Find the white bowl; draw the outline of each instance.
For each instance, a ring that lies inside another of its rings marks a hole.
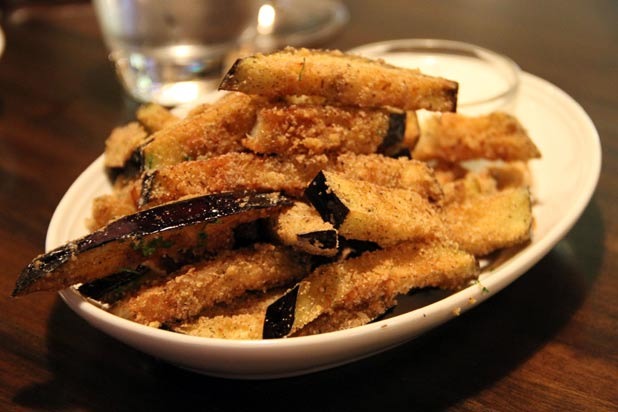
[[[541,259],[572,227],[590,200],[598,181],[601,164],[601,150],[598,134],[589,117],[575,101],[555,86],[535,76],[523,73],[521,77],[519,104],[513,109],[543,153],[543,158],[532,162],[531,167],[536,182],[534,195],[538,201],[534,208],[536,224],[532,242],[490,273],[481,274],[481,286],[474,285],[447,296],[415,294],[420,300],[395,311],[394,316],[356,328],[313,336],[270,340],[241,341],[196,337],[152,328],[117,317],[86,301],[72,287],[60,292],[61,297],[80,316],[97,328],[125,343],[154,356],[187,369],[214,376],[254,379],[294,376],[333,367],[360,359],[404,343],[476,306],[508,285]],[[103,160],[100,156],[71,186],[59,204],[51,220],[46,241],[48,250],[87,233],[85,225],[93,197],[111,190],[103,169]]]

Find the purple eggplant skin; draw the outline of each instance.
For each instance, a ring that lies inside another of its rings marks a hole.
[[[304,195],[315,208],[325,222],[330,222],[335,228],[339,228],[344,221],[349,212],[349,210],[332,190],[328,187],[324,173],[321,170],[314,178],[305,190]]]
[[[337,231],[333,229],[323,230],[297,234],[298,239],[306,242],[317,248],[321,249],[325,251],[331,250],[336,251],[338,247],[338,235]]]
[[[278,193],[228,192],[195,197],[169,203],[123,217],[94,232],[37,257],[23,270],[17,280],[12,296],[19,296],[39,291],[56,291],[78,283],[86,283],[125,270],[133,270],[145,262],[156,262],[156,258],[181,256],[189,251],[204,253],[212,252],[227,246],[226,242],[233,242],[233,228],[239,224],[271,216],[285,207],[291,206],[293,201]]]
[[[262,335],[264,339],[270,339],[283,338],[289,334],[294,323],[295,317],[294,315],[295,311],[297,298],[299,290],[299,286],[298,284],[274,302],[267,307]]]
[[[406,125],[406,113],[389,113],[389,124],[387,132],[381,144],[378,148],[378,152],[388,156],[396,157],[402,151]]]

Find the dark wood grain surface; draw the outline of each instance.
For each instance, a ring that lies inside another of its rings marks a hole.
[[[403,346],[353,364],[305,376],[271,381],[243,381],[218,379],[187,372],[132,349],[93,328],[75,314],[54,294],[37,294],[17,299],[9,297],[19,270],[43,250],[47,226],[57,203],[78,174],[102,152],[104,139],[112,128],[132,118],[137,104],[124,95],[106,55],[90,5],[65,2],[50,7],[41,2],[25,7],[22,2],[1,2],[14,8],[4,12],[2,24],[8,43],[0,65],[0,411],[270,410],[353,411],[382,410],[618,411],[618,117],[618,4],[615,0],[387,1],[348,1],[351,22],[324,46],[345,49],[369,42],[399,38],[442,38],[471,42],[511,56],[525,70],[557,85],[581,104],[596,125],[603,145],[603,166],[598,189],[578,223],[552,251],[522,277],[483,304],[439,328]]]

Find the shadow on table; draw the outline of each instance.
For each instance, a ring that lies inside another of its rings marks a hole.
[[[48,351],[50,371],[55,375],[51,381],[26,387],[13,399],[16,403],[39,410],[89,410],[98,411],[203,409],[208,410],[322,410],[386,410],[419,408],[423,410],[444,409],[461,401],[490,386],[523,363],[559,331],[581,304],[598,273],[602,257],[603,225],[598,207],[593,203],[568,236],[531,270],[507,288],[481,305],[431,332],[397,348],[352,364],[304,376],[276,380],[248,381],[213,378],[182,370],[134,350],[92,328],[59,301],[49,319]],[[585,262],[585,268],[575,262]]]

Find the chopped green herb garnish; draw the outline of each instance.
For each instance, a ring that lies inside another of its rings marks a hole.
[[[155,161],[155,158],[153,154],[149,153],[145,155],[144,162],[145,164],[147,169],[152,169],[154,165]]]
[[[204,247],[206,245],[207,237],[208,239],[208,234],[205,232],[201,231],[200,233],[199,231],[197,237],[198,235],[197,247],[200,248]]]
[[[476,280],[475,283],[481,287],[481,292],[482,294],[486,294],[490,293],[489,289],[482,284],[479,280]]]
[[[173,245],[173,241],[158,237],[147,241],[145,241],[142,239],[132,244],[132,248],[136,251],[140,252],[144,257],[149,257],[153,255],[159,248],[168,248]]]

